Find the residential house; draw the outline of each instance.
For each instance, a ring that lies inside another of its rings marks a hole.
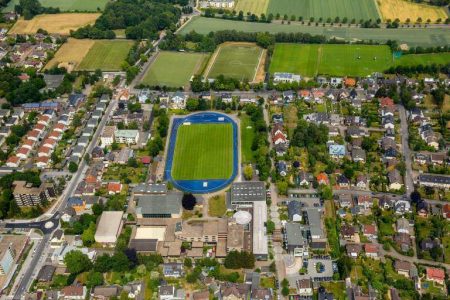
[[[174,109],[184,109],[186,105],[186,102],[187,98],[185,94],[179,91],[176,91],[172,96],[170,100],[170,107]]]
[[[397,169],[394,169],[388,173],[389,189],[392,190],[398,190],[402,188],[403,186],[403,181],[402,177]]]
[[[412,268],[412,264],[410,262],[406,261],[404,261],[396,260],[394,263],[394,268],[397,272],[399,274],[404,276],[408,278],[410,278],[410,273]]]
[[[347,255],[351,258],[356,259],[362,251],[362,246],[359,244],[348,244],[346,245],[346,249]]]
[[[379,253],[378,245],[376,244],[375,244],[368,243],[364,244],[364,251],[367,257],[373,258],[374,259],[378,259],[379,257],[378,253]]]
[[[377,226],[374,224],[364,224],[362,228],[363,235],[369,239],[371,239],[372,240],[377,238]]]
[[[312,284],[311,279],[302,279],[297,281],[297,287],[298,293],[300,297],[312,297],[313,295],[313,288]]]
[[[432,267],[427,267],[426,270],[426,279],[430,281],[432,281],[441,285],[443,285],[445,280],[445,273],[443,269],[436,268]]]
[[[84,300],[86,296],[87,290],[86,286],[80,286],[70,285],[72,286],[67,286],[61,289],[58,293],[58,297],[59,299],[70,300]]]

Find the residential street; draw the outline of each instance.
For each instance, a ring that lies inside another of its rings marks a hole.
[[[404,176],[406,192],[407,198],[414,190],[414,186],[412,166],[411,156],[411,152],[409,146],[409,139],[408,122],[405,108],[401,105],[397,105],[398,109],[401,123],[401,128],[400,132],[402,145],[402,154],[405,160],[406,169],[405,178]]]

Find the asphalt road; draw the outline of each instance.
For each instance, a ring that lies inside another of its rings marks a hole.
[[[398,105],[399,114],[401,123],[401,127],[400,131],[402,144],[402,154],[404,158],[406,167],[405,177],[404,178],[405,182],[406,194],[408,196],[414,191],[414,187],[412,166],[411,155],[412,155],[409,146],[409,139],[408,122],[405,108],[401,105]]]
[[[34,222],[26,222],[8,223],[4,226],[7,228],[34,228],[42,230],[45,235],[39,245],[36,247],[35,254],[30,264],[33,268],[29,267],[24,274],[13,297],[14,300],[19,299],[27,292],[29,286],[30,286],[34,276],[40,268],[40,259],[43,255],[44,251],[48,248],[52,233],[59,225],[59,217],[66,206],[67,200],[72,194],[76,187],[83,178],[88,166],[83,158],[81,159],[78,170],[71,179],[60,197],[59,201],[55,204],[51,210],[53,215],[50,219]],[[91,153],[93,148],[97,145],[100,136],[114,108],[117,104],[117,100],[111,100],[101,121],[90,143],[86,149],[86,153]],[[45,226],[50,220],[53,224],[53,226]]]

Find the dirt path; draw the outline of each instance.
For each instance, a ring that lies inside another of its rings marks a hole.
[[[265,65],[267,57],[267,50],[265,49],[263,49],[260,56],[253,80],[253,83],[256,83],[263,82],[265,78]]]

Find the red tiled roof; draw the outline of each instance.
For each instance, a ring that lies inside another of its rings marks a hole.
[[[373,235],[376,234],[377,230],[376,226],[372,224],[367,224],[369,225],[364,225],[363,228],[363,233],[365,234],[369,234]]]
[[[40,153],[45,153],[49,154],[47,153],[51,152],[52,149],[48,147],[44,146],[41,146],[38,151]]]
[[[149,156],[144,156],[141,158],[141,162],[144,164],[150,164],[151,162],[151,157]]]
[[[18,149],[17,153],[23,154],[27,154],[31,151],[27,148],[22,147]]]
[[[388,97],[385,97],[380,99],[380,103],[381,107],[392,106],[394,105],[394,103],[393,99],[392,99]]]
[[[427,275],[427,278],[439,280],[444,280],[445,276],[445,272],[441,269],[435,268],[427,267],[426,271]]]
[[[119,183],[114,183],[110,182],[107,187],[108,191],[114,192],[116,193],[121,191],[122,187],[123,186]]]
[[[16,156],[10,156],[7,161],[7,163],[15,163],[19,162],[20,159]]]
[[[283,133],[279,132],[276,134],[275,135],[273,139],[273,141],[277,141],[275,140],[282,139],[280,140],[286,141],[286,137]]]
[[[318,177],[316,177],[318,182],[324,181],[327,182],[329,181],[328,176],[326,173],[321,173],[316,176]]]
[[[377,245],[368,243],[364,245],[364,249],[366,253],[377,253],[378,251],[378,247]]]

